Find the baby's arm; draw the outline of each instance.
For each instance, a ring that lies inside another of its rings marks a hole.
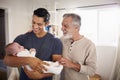
[[[29,51],[31,52],[29,53],[34,52],[36,53],[36,49],[35,48],[31,48]]]
[[[35,57],[36,51],[37,50],[33,48],[32,47],[29,51],[30,54],[28,54],[32,57]],[[29,65],[25,65],[24,67],[23,65],[23,69],[25,66],[29,71],[33,71],[31,67]]]
[[[32,57],[35,57],[36,51],[36,49],[32,48],[29,50]]]

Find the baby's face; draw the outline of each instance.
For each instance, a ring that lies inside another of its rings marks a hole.
[[[17,53],[24,50],[24,47],[15,42],[13,45],[13,47],[16,52]]]

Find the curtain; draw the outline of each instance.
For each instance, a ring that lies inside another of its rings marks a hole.
[[[120,59],[120,36],[119,39],[117,52],[116,64],[114,72],[113,80],[120,80],[120,61],[119,63]]]

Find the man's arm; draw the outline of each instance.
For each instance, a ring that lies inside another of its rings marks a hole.
[[[22,66],[29,65],[32,69],[40,71],[42,69],[40,68],[44,66],[41,65],[45,63],[40,60],[40,59],[32,57],[19,57],[6,55],[4,59],[4,63],[9,66],[16,67]]]
[[[78,72],[79,72],[81,67],[80,65],[81,64],[75,63],[67,59],[62,57],[59,61],[62,65],[68,68],[70,68]]]
[[[29,64],[29,58],[27,57],[19,57],[6,55],[4,59],[4,63],[9,66],[16,67],[23,66],[27,64]]]
[[[59,61],[62,57],[62,55],[56,54],[55,53],[52,57],[52,61]]]
[[[87,56],[86,60],[83,62],[86,64],[82,64],[78,62],[79,63],[74,63],[74,62],[69,60],[65,58],[61,58],[61,60],[59,62],[64,66],[68,68],[74,69],[76,71],[81,73],[90,75],[91,76],[95,74],[96,68],[96,62],[97,58],[96,55],[96,50],[94,45],[92,45],[89,50],[89,56]]]
[[[42,73],[34,70],[32,71],[27,70],[26,66],[24,69],[24,70],[27,76],[31,79],[40,79],[54,75],[51,73]]]
[[[61,39],[55,38],[57,39],[53,42],[55,42],[53,55],[52,56],[52,61],[59,61],[61,59],[62,55],[62,50],[63,46],[61,41],[59,40]]]
[[[24,70],[27,76],[31,79],[41,79],[47,77],[49,77],[55,74],[52,73],[42,73],[39,71],[33,70],[35,71],[30,71],[25,68],[24,69]],[[53,61],[59,61],[60,60],[62,56],[57,54],[56,54],[52,56]]]

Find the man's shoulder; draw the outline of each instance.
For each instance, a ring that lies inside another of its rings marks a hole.
[[[22,45],[27,41],[29,40],[30,42],[32,38],[31,39],[32,35],[32,32],[28,32],[30,33],[21,34],[17,36],[14,40],[14,42],[17,42]]]
[[[26,32],[28,33],[18,35],[17,38],[21,38],[32,37],[33,33],[34,32]]]
[[[83,36],[82,42],[83,42],[88,45],[92,45],[95,46],[95,44],[91,39],[84,37]]]
[[[59,43],[62,44],[61,40],[59,38],[55,37],[54,36],[53,40],[55,43]]]
[[[47,38],[51,38],[49,39],[55,41],[59,41],[61,40],[50,33],[46,34],[50,37]]]

